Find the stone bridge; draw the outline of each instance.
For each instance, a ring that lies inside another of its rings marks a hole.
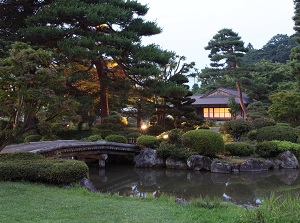
[[[27,152],[38,153],[43,155],[47,157],[77,157],[90,158],[99,160],[99,167],[105,167],[105,162],[109,155],[113,155],[134,156],[140,153],[140,149],[137,145],[131,144],[127,144],[111,142],[99,141],[101,142],[90,142],[75,140],[58,140],[56,141],[50,141],[34,142],[11,145],[4,148],[1,153],[23,152]]]

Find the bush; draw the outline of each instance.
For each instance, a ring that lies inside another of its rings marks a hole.
[[[44,135],[41,140],[42,141],[54,141],[59,139],[59,137],[55,135],[51,134],[49,135]]]
[[[24,142],[24,143],[33,142],[37,142],[41,140],[42,138],[42,136],[40,135],[29,135],[25,137]]]
[[[274,140],[271,142],[275,142],[277,144],[279,152],[290,151],[295,155],[295,156],[300,157],[300,144],[296,143],[294,143],[287,141],[282,141]]]
[[[279,153],[279,149],[277,143],[273,141],[265,141],[257,144],[256,147],[255,153],[259,155],[261,157],[265,158],[274,157]]]
[[[96,135],[101,135],[102,138],[104,138],[108,136],[109,135],[111,135],[115,133],[116,132],[110,129],[93,129],[93,134]]]
[[[110,135],[106,137],[105,136],[105,141],[111,142],[124,143],[128,143],[127,138],[123,136],[119,135]]]
[[[154,136],[156,136],[164,132],[166,130],[160,125],[152,125],[150,126],[149,126],[147,130],[147,134]]]
[[[175,160],[182,160],[184,161],[188,159],[188,157],[194,154],[181,147],[177,147],[176,145],[165,142],[161,142],[163,143],[160,143],[159,147],[157,150],[157,156],[163,159],[171,158]]]
[[[159,146],[159,142],[157,138],[153,136],[147,135],[143,135],[139,137],[138,136],[136,143],[141,146],[145,147],[156,148]]]
[[[201,155],[213,156],[219,153],[224,151],[224,142],[222,137],[219,133],[209,130],[197,129],[199,130],[191,130],[182,135],[181,141],[183,146],[193,152],[195,152]]]
[[[251,140],[256,140],[257,134],[257,130],[255,129],[250,131],[247,133],[247,136],[250,141]]]
[[[259,117],[261,118],[254,119],[252,122],[254,128],[257,129],[268,126],[275,126],[276,124],[275,120],[270,118],[264,117]]]
[[[103,137],[102,139],[101,135],[92,135],[90,136],[84,140],[92,142],[103,141]]]
[[[243,142],[233,142],[231,143],[225,144],[225,151],[228,151],[231,155],[236,156],[248,156],[254,153],[255,147],[247,143]]]
[[[293,128],[288,126],[277,125],[275,126],[269,126],[258,129],[257,132],[256,140],[259,142],[266,141],[278,140],[283,141],[288,141],[296,143],[299,135],[298,134],[297,130]]]
[[[14,153],[9,155],[5,154],[0,154],[0,180],[13,181],[25,181],[46,183],[53,184],[61,185],[70,183],[77,182],[83,178],[88,176],[88,167],[84,162],[75,160],[49,160],[41,156],[36,154],[32,155],[31,153]]]
[[[246,135],[251,129],[251,126],[246,120],[242,119],[238,119],[234,120],[228,121],[223,124],[220,129],[220,132],[224,134],[228,134],[232,137],[234,141],[238,141],[240,140],[242,136]]]

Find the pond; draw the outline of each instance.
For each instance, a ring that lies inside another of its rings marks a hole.
[[[145,197],[163,193],[187,199],[203,197],[217,198],[233,202],[237,204],[257,205],[261,203],[264,197],[269,197],[272,192],[277,196],[284,195],[288,192],[294,195],[300,195],[300,183],[299,170],[278,170],[261,172],[222,174],[199,171],[183,170],[155,169],[146,169],[136,168],[131,165],[121,164],[123,165],[116,164],[105,167],[105,169],[100,169],[95,165],[90,165],[90,179],[94,185],[100,192],[107,193],[117,193],[123,196],[134,196]]]

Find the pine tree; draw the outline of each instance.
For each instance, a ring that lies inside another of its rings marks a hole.
[[[208,46],[205,47],[206,50],[210,50],[209,57],[211,61],[211,66],[215,68],[221,68],[226,69],[231,71],[232,78],[234,78],[239,94],[240,105],[243,111],[245,118],[247,113],[244,103],[243,105],[241,84],[238,77],[237,66],[242,62],[242,58],[248,49],[244,47],[244,43],[241,38],[238,34],[232,31],[232,29],[222,29],[214,36],[212,40],[209,41]]]
[[[115,68],[122,70],[126,78],[138,84],[142,85],[144,80],[150,76],[158,74],[157,63],[165,64],[168,59],[168,54],[155,45],[141,46],[141,37],[158,34],[162,31],[155,22],[144,21],[142,17],[148,12],[147,6],[141,4],[136,1],[112,0],[60,0],[52,3],[27,20],[28,27],[23,31],[27,41],[37,44],[49,47],[59,52],[64,56],[62,61],[65,63],[68,61],[77,62],[85,65],[88,70],[95,67],[100,87],[100,97],[101,117],[103,118],[109,115],[108,99],[111,83],[111,77],[114,76]],[[109,66],[112,60],[115,64],[114,68]]]

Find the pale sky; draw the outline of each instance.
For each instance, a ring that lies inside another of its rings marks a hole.
[[[196,67],[200,70],[208,66],[210,62],[208,57],[209,51],[203,49],[207,44],[218,31],[224,28],[229,28],[238,33],[244,42],[246,47],[250,42],[256,50],[262,48],[271,38],[277,34],[284,34],[291,35],[295,33],[293,29],[294,23],[292,19],[294,15],[294,7],[293,0],[137,0],[143,4],[148,4],[149,10],[144,19],[151,21],[156,21],[159,26],[164,29],[162,33],[151,37],[144,38],[143,43],[145,44],[154,43],[159,45],[164,49],[176,52],[178,55],[187,57],[187,62],[196,61]]]

